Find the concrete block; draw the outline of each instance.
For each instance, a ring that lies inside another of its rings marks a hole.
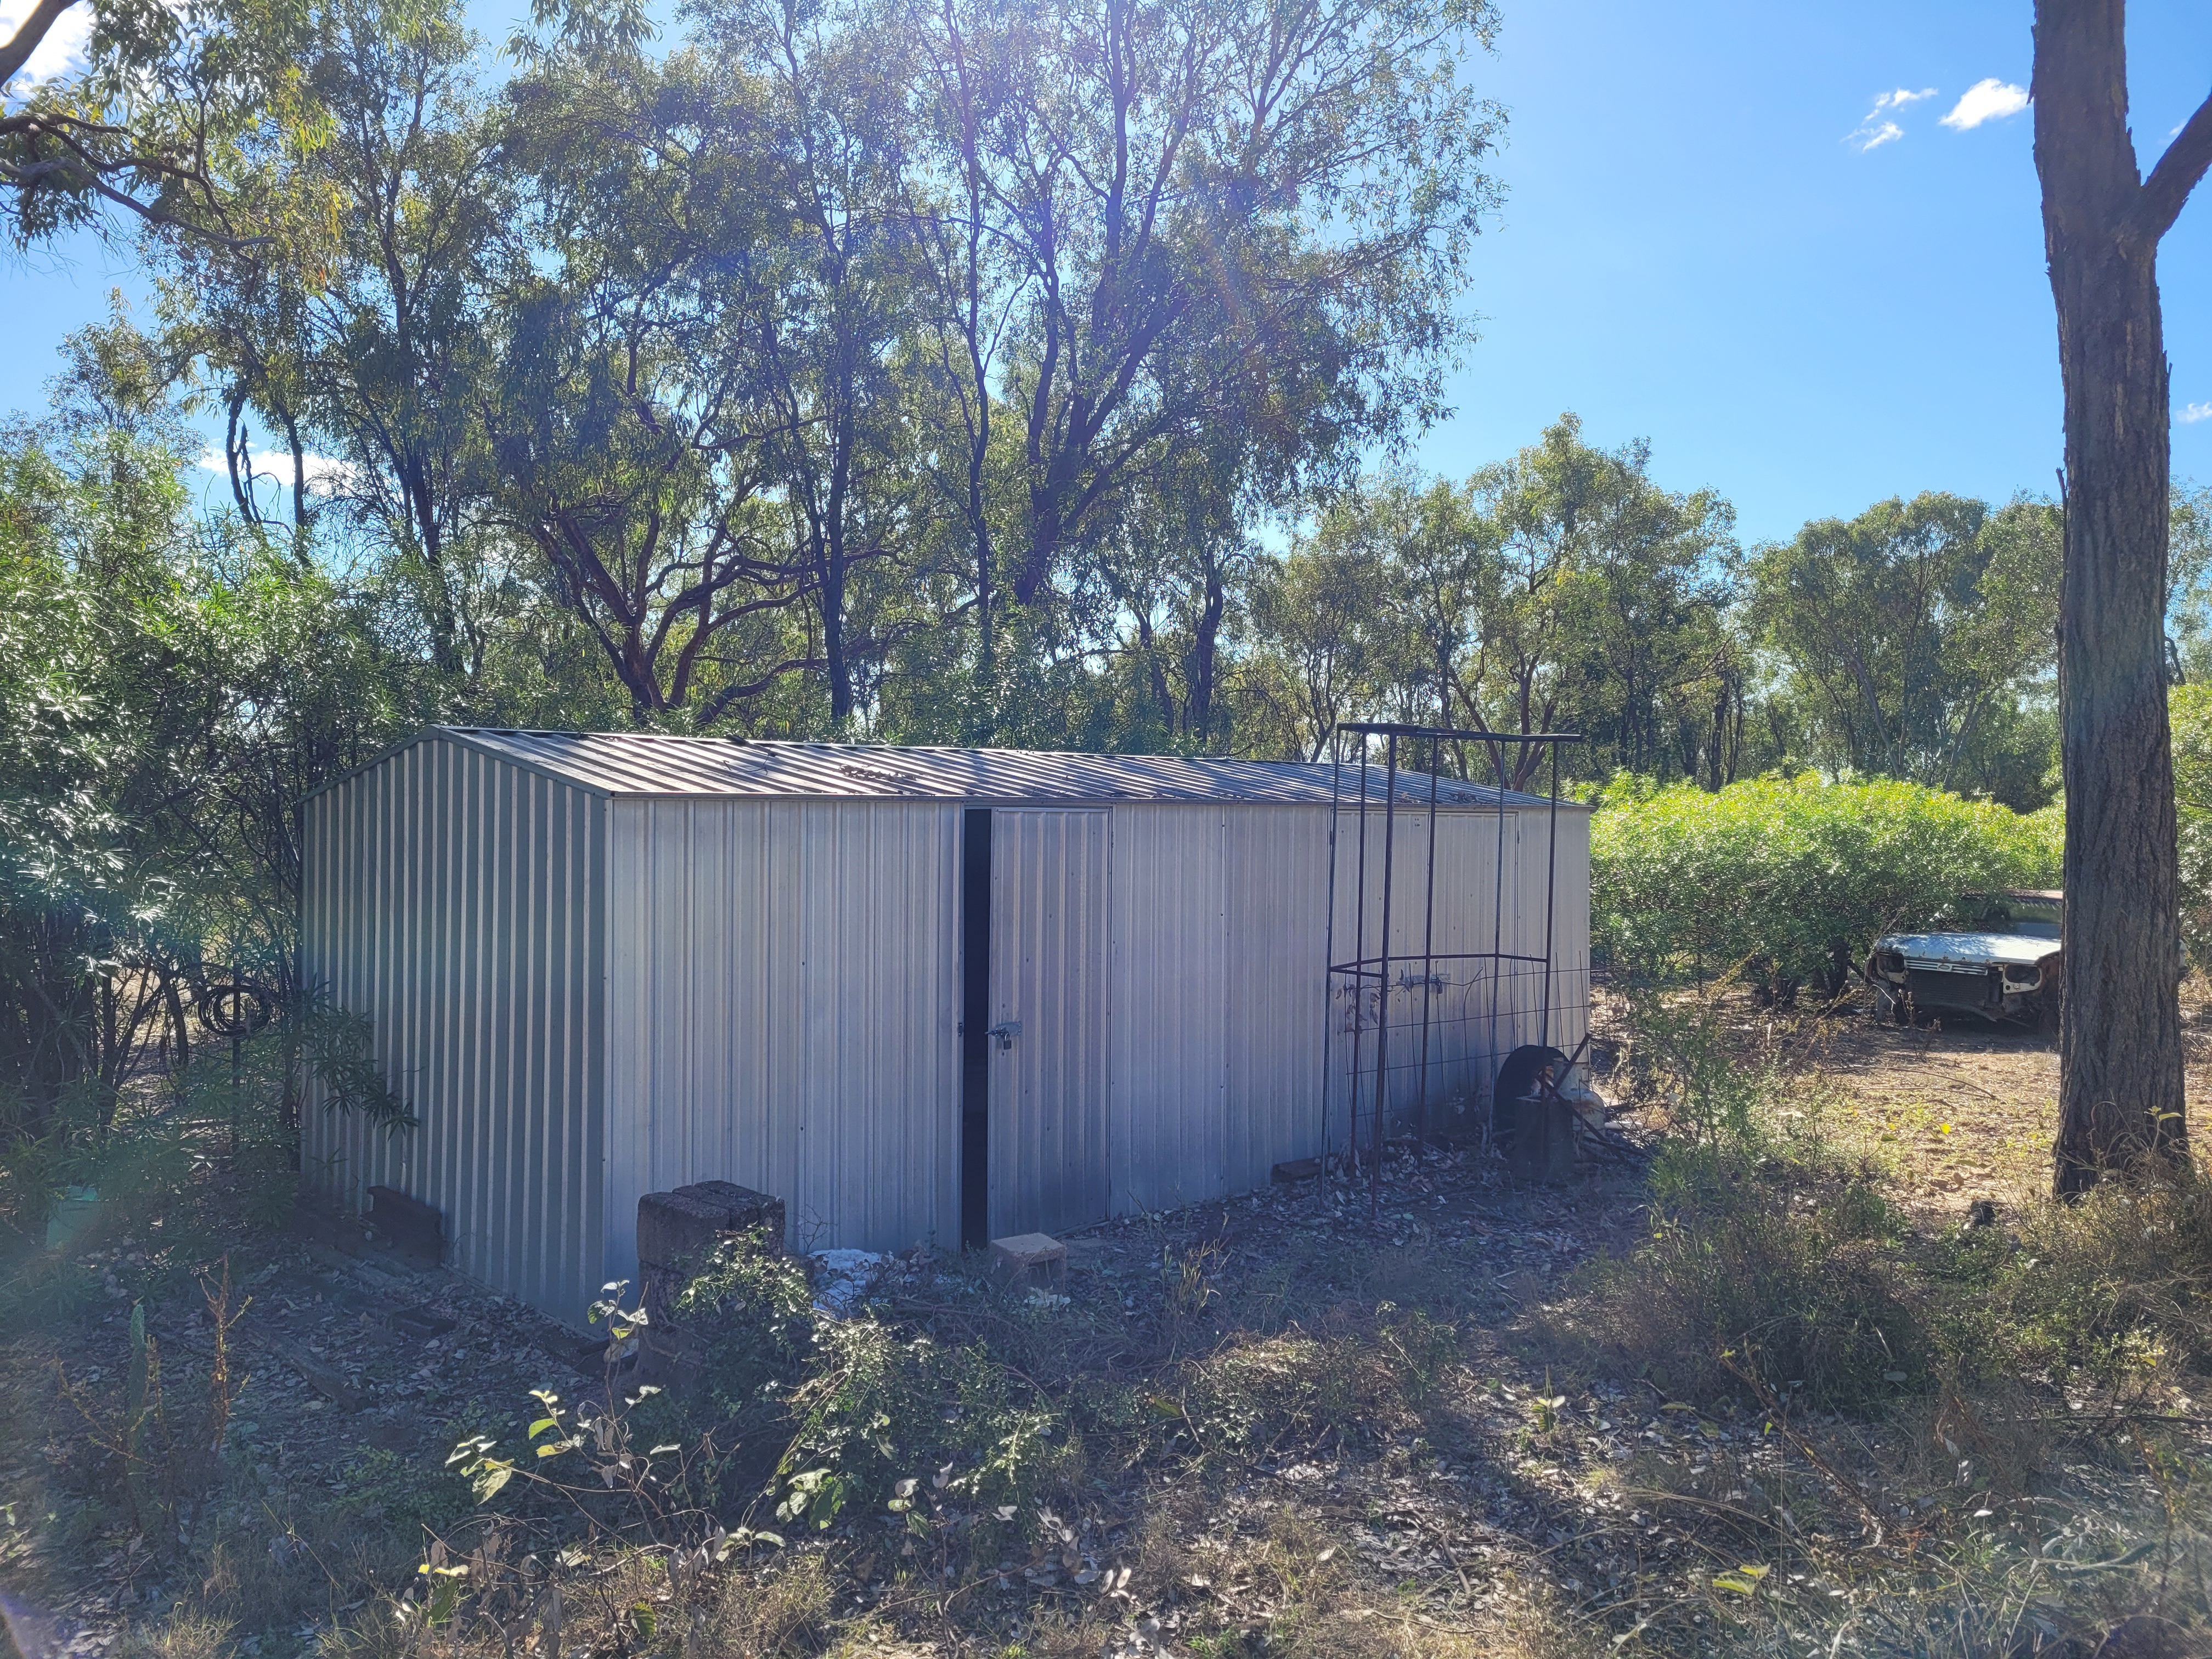
[[[1048,1235],[1031,1233],[994,1240],[991,1244],[994,1270],[1009,1282],[1034,1288],[1056,1289],[1065,1279],[1068,1255],[1067,1247]]]
[[[697,1261],[723,1239],[759,1232],[769,1250],[781,1253],[785,1243],[786,1210],[782,1200],[727,1182],[708,1181],[641,1197],[636,1219],[641,1284],[633,1290],[647,1318],[633,1359],[623,1362],[623,1379],[630,1384],[649,1382],[678,1392],[688,1390],[697,1380],[704,1353],[697,1338],[672,1317],[668,1310],[689,1281]]]
[[[727,1182],[710,1181],[645,1195],[640,1200],[637,1218],[637,1249],[640,1261],[669,1267],[709,1248],[724,1237],[757,1231],[766,1233],[769,1248],[780,1252],[784,1245],[785,1207],[781,1200]]]
[[[1278,1184],[1292,1184],[1316,1178],[1323,1172],[1320,1158],[1307,1158],[1274,1164],[1272,1170],[1272,1181]]]

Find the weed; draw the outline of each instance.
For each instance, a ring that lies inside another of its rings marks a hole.
[[[113,1468],[139,1531],[150,1541],[167,1548],[177,1540],[179,1506],[200,1496],[216,1480],[233,1410],[244,1380],[232,1370],[230,1334],[248,1304],[234,1306],[228,1256],[221,1263],[219,1279],[201,1281],[212,1336],[206,1382],[200,1399],[173,1419],[163,1383],[161,1344],[148,1327],[144,1301],[133,1303],[129,1322],[130,1357],[122,1407],[112,1413],[58,1366],[58,1390],[83,1419],[88,1440]]]
[[[237,1650],[233,1643],[233,1624],[197,1611],[179,1609],[158,1621],[131,1626],[112,1650],[116,1659],[225,1659]]]
[[[698,1263],[670,1307],[670,1315],[700,1346],[702,1374],[708,1379],[712,1402],[726,1419],[748,1422],[795,1377],[814,1340],[811,1289],[802,1263],[769,1247],[761,1235],[723,1240]]]
[[[1218,1294],[1213,1277],[1219,1268],[1222,1253],[1218,1241],[1206,1240],[1178,1254],[1164,1244],[1160,1274],[1166,1290],[1169,1310],[1173,1316],[1184,1320],[1195,1318]]]
[[[1650,1235],[1626,1256],[1601,1260],[1589,1272],[1589,1325],[1672,1395],[1706,1403],[1738,1391],[1722,1355],[1735,1352],[1778,1392],[1826,1409],[1869,1407],[1929,1382],[1935,1357],[1912,1291],[1900,1219],[1863,1171],[1832,1161],[1804,1143],[1769,1152],[1740,1142],[1672,1146],[1653,1169]]]

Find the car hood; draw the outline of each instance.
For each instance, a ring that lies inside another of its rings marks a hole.
[[[2008,964],[2031,965],[2060,951],[2059,940],[2029,935],[1974,932],[1943,933],[1887,935],[1878,941],[1875,949],[1901,952],[1910,966],[1943,965],[1972,968]]]

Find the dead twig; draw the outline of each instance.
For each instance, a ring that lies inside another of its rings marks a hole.
[[[1735,1359],[1734,1350],[1721,1349],[1717,1358],[1723,1369],[1751,1388],[1776,1427],[1808,1463],[1854,1504],[1874,1534],[1869,1547],[1880,1548],[1886,1534],[1885,1523],[1862,1487],[1833,1467],[1790,1420],[1787,1409],[1753,1368]]]

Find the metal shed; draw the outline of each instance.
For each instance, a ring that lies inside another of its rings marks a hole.
[[[302,1123],[307,1179],[348,1208],[377,1183],[416,1196],[443,1212],[452,1266],[573,1322],[606,1280],[635,1278],[635,1205],[643,1193],[721,1178],[781,1196],[795,1243],[888,1250],[1068,1228],[1255,1188],[1279,1162],[1319,1154],[1332,1096],[1339,1115],[1362,1085],[1341,1058],[1325,1075],[1325,1028],[1357,1020],[1328,991],[1333,775],[1328,764],[434,728],[308,797],[303,806],[302,966],[307,981],[371,1022],[376,1059],[420,1124],[394,1136],[309,1103]],[[1434,926],[1445,940],[1510,936],[1535,948],[1549,901],[1550,1039],[1571,1048],[1587,1007],[1588,817],[1577,805],[1449,781],[1437,787]],[[1441,1040],[1478,1093],[1498,1052],[1536,1036],[1526,1009],[1455,1021]],[[1334,891],[1340,948],[1358,902],[1379,898],[1380,870]],[[1392,889],[1413,896],[1426,853],[1402,857]],[[1430,779],[1406,773],[1400,799],[1427,804]],[[1403,949],[1420,953],[1409,898]]]

